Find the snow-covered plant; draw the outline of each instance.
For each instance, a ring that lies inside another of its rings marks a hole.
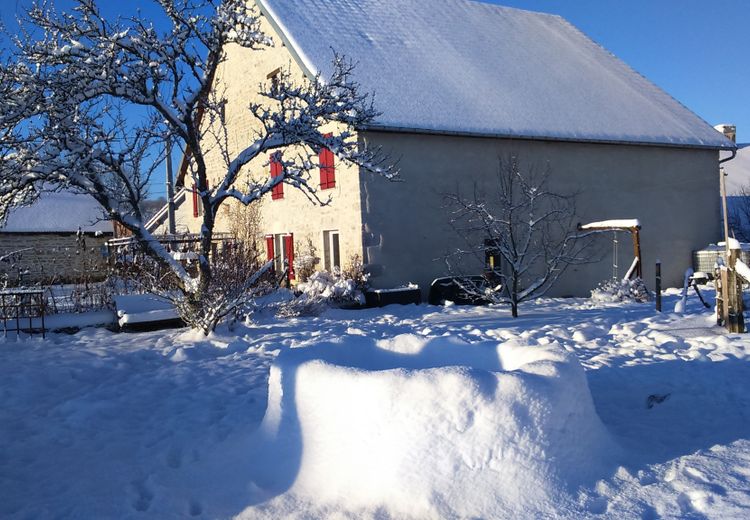
[[[325,271],[318,271],[311,275],[307,282],[298,285],[297,290],[301,293],[301,297],[311,299],[319,298],[332,303],[338,304],[353,303],[364,304],[364,294],[356,280],[344,276],[340,270],[335,269],[333,273]]]
[[[304,242],[304,245],[298,250],[297,255],[294,261],[294,266],[295,272],[300,281],[304,283],[316,272],[316,267],[320,262],[317,250],[311,238],[308,236]]]
[[[27,12],[13,50],[0,58],[0,223],[6,218],[10,207],[32,203],[42,182],[60,189],[72,187],[89,194],[103,206],[108,217],[130,231],[152,260],[172,274],[173,283],[163,295],[175,301],[185,321],[208,334],[236,302],[217,289],[211,254],[216,216],[224,203],[233,199],[246,206],[258,202],[280,182],[300,190],[314,203],[325,204],[310,174],[318,169],[317,159],[320,149],[328,148],[342,161],[390,178],[396,173],[378,152],[355,138],[355,130],[372,122],[378,114],[369,98],[352,79],[353,64],[335,54],[331,76],[296,82],[284,70],[270,83],[259,87],[264,102],[247,107],[258,131],[244,136],[227,136],[222,87],[215,72],[226,56],[224,51],[230,44],[258,51],[274,42],[262,32],[255,4],[246,0],[156,0],[169,27],[164,31],[143,16],[109,19],[100,12],[100,0],[73,0],[73,10],[57,12],[52,1],[34,2]],[[187,174],[195,184],[203,209],[197,273],[189,273],[148,231],[140,208],[155,164],[154,153],[169,142],[180,144],[188,157]],[[274,153],[282,167],[281,174],[275,177],[252,171],[253,160]],[[219,153],[224,163],[219,171],[208,171],[207,154]],[[288,147],[296,152],[280,155]],[[239,150],[228,145],[239,141]],[[261,269],[271,269],[271,261]]]
[[[361,256],[357,254],[353,254],[350,258],[345,266],[341,269],[340,276],[345,279],[353,281],[357,290],[363,294],[369,287],[369,283],[370,273],[366,272]]]
[[[603,303],[611,303],[632,301],[639,302],[647,302],[651,300],[651,295],[642,279],[638,278],[632,279],[612,279],[604,281],[591,291],[591,299],[596,302]]]
[[[445,258],[448,269],[464,293],[479,300],[495,303],[510,304],[513,317],[517,317],[519,303],[544,295],[556,282],[568,266],[586,263],[592,261],[585,253],[589,245],[588,234],[576,233],[575,195],[564,195],[550,190],[548,184],[550,169],[549,164],[541,173],[532,168],[523,171],[517,158],[513,156],[506,160],[500,160],[495,186],[489,193],[480,193],[476,186],[472,198],[467,198],[458,193],[445,196],[452,226],[465,243],[466,247],[450,252]],[[466,272],[466,265],[483,266],[483,273]]]

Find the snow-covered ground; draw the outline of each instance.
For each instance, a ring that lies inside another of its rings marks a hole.
[[[414,517],[709,518],[748,518],[750,507],[750,337],[724,334],[692,294],[685,315],[655,315],[651,304],[595,304],[588,300],[543,300],[523,306],[516,321],[505,308],[407,306],[359,311],[331,310],[316,318],[278,319],[260,312],[253,324],[222,329],[208,340],[184,329],[133,334],[94,329],[27,340],[0,339],[0,518],[363,518]],[[664,308],[673,309],[677,294],[666,296]],[[458,404],[468,412],[454,416]]]

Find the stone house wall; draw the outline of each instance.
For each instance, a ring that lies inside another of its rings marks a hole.
[[[0,257],[18,252],[9,259],[0,263],[0,284],[5,278],[13,285],[19,284],[19,274],[21,284],[46,283],[66,283],[80,281],[87,278],[91,280],[103,280],[107,273],[107,263],[103,251],[104,244],[111,238],[110,234],[96,236],[90,233],[84,236],[85,248],[81,247],[75,233],[0,233]]]

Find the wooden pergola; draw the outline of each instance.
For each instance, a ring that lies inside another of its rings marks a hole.
[[[628,272],[628,278],[632,279],[633,277],[642,278],[642,257],[640,241],[640,235],[641,225],[637,219],[630,219],[626,220],[611,220],[578,225],[578,230],[586,232],[605,232],[609,231],[616,232],[629,232],[632,238],[634,253],[634,264]]]

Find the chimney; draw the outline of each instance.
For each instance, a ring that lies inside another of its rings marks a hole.
[[[724,136],[736,144],[736,126],[728,124],[720,124],[713,127],[718,131],[724,134]]]

